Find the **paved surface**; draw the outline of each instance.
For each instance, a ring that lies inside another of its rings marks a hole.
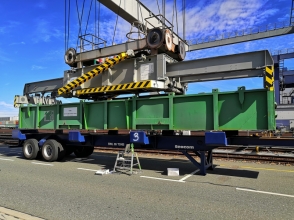
[[[214,171],[210,171],[207,176],[193,175],[188,175],[195,171],[195,167],[187,160],[168,158],[139,158],[144,172],[131,176],[123,174],[95,175],[95,171],[102,168],[108,168],[112,169],[116,155],[112,154],[95,153],[87,159],[77,159],[71,156],[60,162],[49,163],[39,160],[30,161],[23,159],[20,148],[8,148],[0,145],[0,206],[45,219],[294,219],[294,167],[235,162],[215,161],[216,167]],[[166,168],[179,168],[181,176],[173,177],[167,176]]]

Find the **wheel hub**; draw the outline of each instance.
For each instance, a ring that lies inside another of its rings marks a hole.
[[[32,145],[29,144],[27,145],[25,150],[27,155],[31,155],[33,150],[33,149]]]
[[[47,157],[50,157],[52,155],[52,151],[53,151],[51,146],[50,145],[46,145],[48,146],[45,146],[45,151],[44,152]]]

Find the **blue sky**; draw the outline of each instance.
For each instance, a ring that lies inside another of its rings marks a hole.
[[[17,116],[18,109],[13,109],[13,99],[16,94],[22,95],[24,83],[62,77],[63,71],[70,68],[64,62],[65,45],[64,34],[64,1],[56,0],[47,1],[43,0],[32,0],[22,1],[0,1],[0,66],[1,70],[0,105],[0,116]],[[186,0],[186,39],[195,39],[215,34],[248,28],[254,26],[260,26],[276,22],[289,21],[291,5],[292,0]],[[285,36],[227,46],[190,52],[186,59],[193,59],[267,49],[271,51],[288,48],[294,48],[293,35]],[[245,85],[247,89],[262,88],[262,79],[252,78],[240,80],[220,81],[201,83],[194,83],[189,85],[188,93],[210,92],[212,88],[218,88],[222,91],[236,90],[238,86]],[[101,5],[100,36],[108,41],[108,46],[112,41],[116,15],[105,7]],[[125,34],[130,30],[130,25],[119,17],[116,33],[116,43],[126,42]],[[78,25],[76,10],[71,10],[72,17],[69,42],[69,46],[76,47]],[[141,0],[147,6],[153,5],[152,10],[157,14],[156,0]],[[171,21],[172,13],[172,0],[167,0],[167,17]],[[92,16],[89,23],[89,30],[94,30],[94,17]],[[86,13],[91,1],[86,0]],[[182,21],[181,13],[179,13],[179,24]],[[72,7],[75,7],[75,1],[71,0]],[[81,8],[82,0],[78,0]],[[181,23],[179,29],[182,34]],[[294,65],[288,62],[289,67]],[[178,0],[178,6],[182,2]],[[150,5],[151,1],[155,3]]]

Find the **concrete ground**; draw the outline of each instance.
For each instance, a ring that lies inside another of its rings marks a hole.
[[[86,159],[76,158],[72,155],[59,162],[50,163],[39,160],[27,160],[22,157],[21,148],[9,148],[2,145],[0,149],[0,207],[16,211],[44,219],[294,219],[294,170],[294,166],[271,165],[251,163],[221,161],[215,160],[215,170],[211,171],[205,176],[193,175],[196,169],[190,162],[181,158],[163,157],[157,156],[153,158],[140,156],[143,172],[131,176],[123,174],[94,175],[97,170],[106,168],[112,170],[116,155],[104,153],[95,153]],[[179,168],[180,176],[167,176],[167,168]]]

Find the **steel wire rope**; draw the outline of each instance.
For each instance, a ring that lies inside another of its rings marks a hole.
[[[90,16],[91,13],[93,0],[91,0],[91,2],[89,12],[87,21],[86,25],[85,34],[85,36],[87,31],[88,25],[88,24]]]
[[[175,0],[173,1],[173,5],[172,9],[173,7],[172,12],[172,32],[175,32],[173,30],[174,24],[173,26],[174,16],[174,2]]]
[[[113,38],[112,41],[112,45],[113,45],[116,31],[118,19],[118,17],[121,5],[121,0],[120,1],[120,2],[117,15],[116,21],[115,25]]]
[[[157,2],[158,10],[160,15],[160,9],[158,0],[156,0]]]
[[[98,9],[98,44],[99,46],[100,36],[100,6],[101,4],[99,0]]]
[[[183,24],[183,40],[185,40],[185,17],[186,13],[185,15],[186,5],[186,1],[184,0],[182,0],[182,10]]]
[[[96,26],[97,16],[97,1],[95,0],[95,4],[94,9],[95,12],[94,17],[94,31],[95,35],[94,33],[95,39],[94,37],[95,41],[94,39],[95,49],[97,49],[96,46],[96,42],[97,38],[96,40],[97,32],[97,26],[96,28],[97,24]]]
[[[177,7],[177,3],[176,2],[178,1],[174,0],[175,1],[175,5],[176,17],[177,33],[177,35],[179,35],[178,26],[178,20]],[[179,37],[178,40],[179,41]],[[178,43],[179,43],[180,42],[178,42]]]
[[[141,6],[143,6],[139,3],[141,3],[140,0],[138,0],[139,4],[139,10],[141,14],[142,24],[143,26],[142,27],[144,28],[145,27],[145,29],[146,29],[146,30],[142,30],[140,30],[144,32],[144,36],[145,35],[145,31],[147,31],[147,30],[147,27],[146,28],[145,26],[144,23],[143,15],[142,14],[142,10]],[[141,38],[141,34],[139,32],[140,31],[138,27],[138,39],[140,35],[140,39]],[[146,21],[146,25],[147,26],[147,22]]]
[[[64,40],[65,46],[64,44],[65,48],[65,52],[67,49],[67,44],[66,40],[67,36],[66,37],[67,30],[67,26],[66,25],[67,21],[66,18],[67,20],[66,14],[67,16],[67,0],[63,1],[65,2],[65,15],[64,20],[65,24],[64,22],[65,27],[64,25],[65,29],[64,30],[64,38],[65,36]]]
[[[80,15],[78,7],[78,3],[77,0],[76,1],[76,7],[79,20],[79,31],[77,41],[77,48],[78,46],[78,42],[80,33],[82,32],[81,28],[82,24],[80,23],[82,23],[84,8],[85,0],[83,1],[83,5],[82,9],[81,18]]]
[[[68,15],[68,28],[67,41],[67,50],[68,48],[69,43],[69,39],[70,25],[70,0],[69,1]]]
[[[98,33],[98,38],[100,38],[100,6],[101,4],[99,0],[98,11],[98,31],[97,29]]]

